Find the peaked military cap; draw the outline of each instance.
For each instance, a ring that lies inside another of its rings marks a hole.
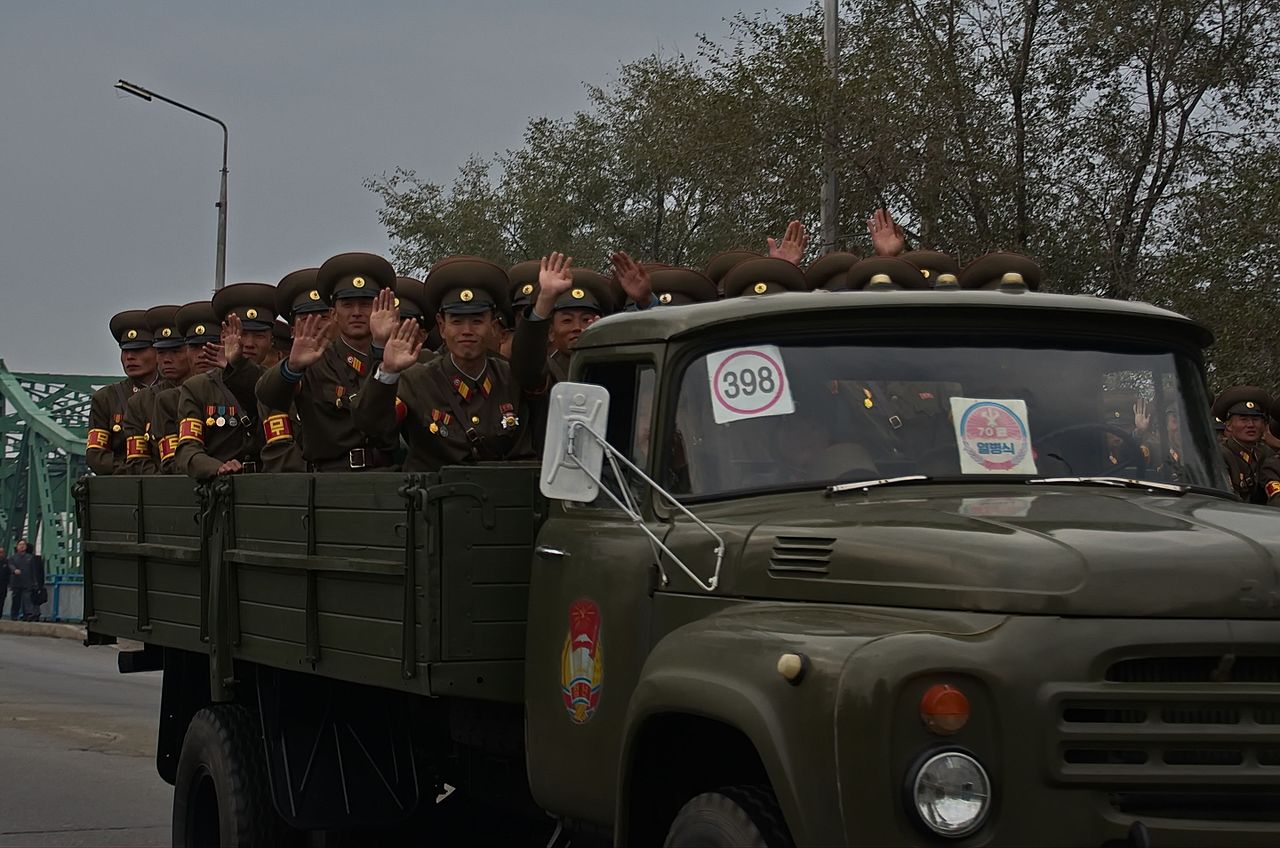
[[[294,271],[284,276],[276,286],[275,303],[276,314],[290,323],[299,315],[310,313],[327,311],[330,305],[318,288],[317,283],[318,268],[307,268]]]
[[[276,320],[272,327],[272,343],[276,349],[287,352],[291,349],[293,337],[292,330],[289,324],[282,320]]]
[[[149,330],[153,338],[152,346],[158,349],[170,349],[185,346],[185,339],[177,328],[176,316],[180,308],[178,305],[160,305],[146,311],[145,318]]]
[[[849,289],[847,270],[860,259],[857,255],[849,252],[834,251],[825,254],[810,264],[806,270],[806,278],[811,289],[822,289],[830,291],[844,291]]]
[[[1041,282],[1041,271],[1038,265],[1029,257],[1019,254],[1003,252],[993,252],[978,258],[966,265],[960,275],[960,287],[967,290],[978,289],[997,289],[1004,285],[1024,284],[1027,290],[1034,291],[1038,290]]]
[[[1266,415],[1271,405],[1271,398],[1262,388],[1254,386],[1233,386],[1220,393],[1213,403],[1213,414],[1224,422],[1232,415]]]
[[[847,272],[849,288],[856,291],[890,289],[923,290],[928,288],[928,283],[915,266],[898,257],[875,256],[860,260],[849,268]]]
[[[180,308],[175,317],[177,327],[188,345],[202,345],[208,342],[220,342],[220,323],[211,301],[205,300],[188,303]]]
[[[509,278],[503,268],[487,260],[470,256],[454,256],[441,261],[430,269],[424,286],[426,315],[441,312],[449,314],[477,314],[490,311],[503,312],[509,308],[508,299]]]
[[[721,286],[725,297],[771,294],[789,291],[808,291],[808,285],[804,273],[794,264],[786,260],[774,257],[759,257],[738,262],[722,277]]]
[[[332,304],[336,300],[348,298],[374,298],[381,289],[395,287],[396,273],[390,262],[375,254],[359,252],[349,252],[336,255],[325,261],[317,271],[317,289],[325,300]]]
[[[740,250],[731,250],[716,254],[709,258],[704,271],[705,275],[715,283],[719,291],[723,293],[723,278],[731,269],[741,262],[753,259],[762,258],[763,254],[754,251]]]
[[[952,287],[960,272],[958,261],[951,255],[937,251],[929,250],[916,250],[901,254],[898,258],[910,263],[918,269],[930,287],[937,287],[939,278],[948,274],[952,279],[944,283],[944,287]]]
[[[662,267],[650,272],[652,290],[660,305],[686,305],[696,303],[712,302],[718,299],[718,294],[714,283],[703,274],[690,268]]]
[[[274,302],[276,293],[275,287],[265,283],[245,282],[227,286],[215,293],[212,302],[214,310],[221,321],[233,314],[239,316],[243,330],[257,332],[270,331],[276,317]]]
[[[518,312],[522,312],[532,305],[537,296],[539,278],[541,266],[540,260],[526,260],[513,265],[507,270],[510,281],[510,299],[512,307]]]
[[[116,314],[110,319],[109,326],[111,334],[122,350],[130,350],[146,348],[152,346],[153,338],[146,319],[146,310],[128,310]]]
[[[425,291],[423,283],[415,278],[407,277],[397,277],[395,288],[395,302],[402,319],[411,318],[423,322],[427,314]]]
[[[571,268],[572,287],[558,297],[553,307],[553,312],[562,309],[584,309],[596,312],[603,317],[618,310],[621,288],[613,280],[595,271],[582,268]]]

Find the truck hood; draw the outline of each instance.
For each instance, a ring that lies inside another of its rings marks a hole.
[[[732,595],[921,608],[1061,615],[1223,618],[1280,618],[1280,512],[1200,495],[1168,497],[1126,490],[1000,488],[953,484],[830,496],[816,492],[739,500],[724,535],[731,541],[721,581],[722,590]]]

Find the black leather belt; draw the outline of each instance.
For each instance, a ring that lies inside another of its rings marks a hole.
[[[313,462],[309,463],[309,470],[316,472],[343,472],[372,470],[392,465],[391,455],[387,452],[372,448],[354,448],[345,455],[332,459]]]

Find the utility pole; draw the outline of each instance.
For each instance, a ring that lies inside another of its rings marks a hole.
[[[169,104],[214,122],[221,127],[223,136],[222,164],[219,200],[217,204],[218,212],[218,223],[216,248],[215,293],[224,287],[225,281],[227,207],[228,145],[228,130],[226,124],[216,117],[174,100],[121,79],[115,84],[115,88],[149,102],[155,99]]]
[[[821,188],[821,239],[824,253],[835,250],[838,230],[837,211],[839,207],[838,198],[837,170],[838,128],[834,97],[839,85],[838,0],[824,0],[824,35],[827,71],[830,75],[832,97],[828,104],[829,113],[824,133],[823,181]]]

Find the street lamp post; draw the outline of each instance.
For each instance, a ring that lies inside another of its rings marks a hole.
[[[839,58],[838,35],[839,16],[837,0],[824,0],[824,35],[826,66],[832,82],[831,89],[833,96],[828,105],[829,113],[824,132],[823,180],[821,187],[821,239],[824,252],[836,250],[838,226],[838,208],[837,160],[839,139],[834,96],[839,84]]]
[[[121,79],[115,84],[114,88],[148,101],[159,100],[214,122],[221,127],[223,135],[223,149],[219,200],[217,204],[218,216],[215,292],[223,288],[225,281],[227,200],[227,166],[228,130],[226,124],[216,117]]]

